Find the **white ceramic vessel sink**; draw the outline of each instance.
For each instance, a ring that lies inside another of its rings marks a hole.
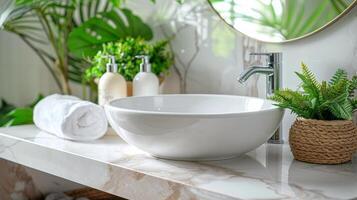
[[[133,145],[142,150],[147,152],[156,157],[179,160],[212,160],[223,159],[240,155],[256,148],[268,140],[273,134],[278,127],[283,115],[283,110],[276,107],[268,100],[256,98],[239,96],[221,95],[200,95],[169,95],[138,97],[132,97],[114,100],[104,107],[106,111],[110,124],[119,135],[128,143]]]

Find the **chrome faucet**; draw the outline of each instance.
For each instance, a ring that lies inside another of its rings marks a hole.
[[[249,78],[251,76],[254,74],[263,74],[267,76],[266,81],[266,97],[267,97],[271,96],[274,92],[275,91],[281,88],[281,75],[282,57],[282,53],[252,53],[250,54],[251,56],[258,55],[263,56],[267,56],[267,65],[265,66],[252,66],[247,69],[239,76],[238,80],[241,84],[242,83],[246,82]],[[271,143],[275,143],[279,144],[283,143],[282,139],[281,128],[279,127],[278,129],[270,139],[268,142]]]

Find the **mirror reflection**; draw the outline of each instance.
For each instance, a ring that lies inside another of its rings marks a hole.
[[[323,29],[325,27],[335,21],[354,6],[356,2],[355,0],[269,0],[208,0],[219,16],[230,25],[242,33],[259,40],[269,42],[281,42],[295,40],[309,35]]]

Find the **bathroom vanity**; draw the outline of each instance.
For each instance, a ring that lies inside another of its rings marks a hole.
[[[265,144],[243,156],[231,159],[218,161],[194,162],[174,161],[154,158],[134,147],[129,145],[116,135],[108,135],[101,139],[93,142],[74,142],[61,139],[41,131],[32,125],[27,125],[0,129],[0,158],[10,161],[78,183],[125,198],[139,200],[209,199],[213,200],[254,199],[350,199],[357,198],[357,155],[351,163],[340,165],[316,165],[294,161],[288,145],[276,144]]]

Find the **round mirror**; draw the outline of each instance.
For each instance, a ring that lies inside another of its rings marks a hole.
[[[208,0],[210,4],[220,17],[227,23],[235,29],[246,35],[261,41],[268,42],[284,42],[291,41],[306,37],[323,29],[334,22],[353,8],[357,1],[357,0]]]

